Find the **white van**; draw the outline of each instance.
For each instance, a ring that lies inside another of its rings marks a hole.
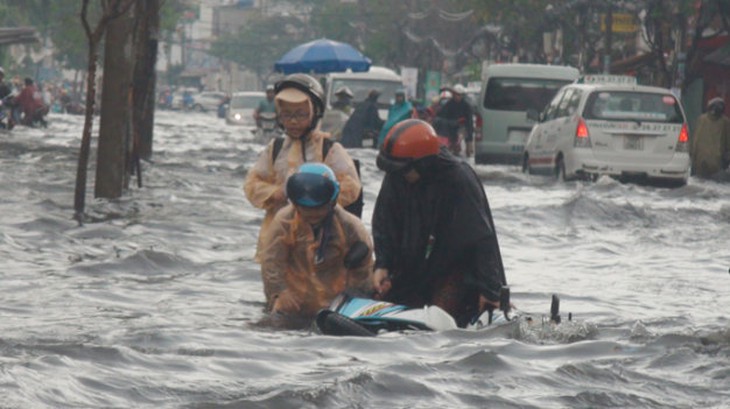
[[[346,86],[354,93],[353,103],[357,103],[365,100],[371,90],[375,89],[379,91],[381,95],[377,102],[380,109],[384,110],[385,117],[381,115],[382,119],[386,119],[387,111],[396,91],[403,88],[403,82],[401,76],[394,71],[385,67],[373,66],[366,72],[348,72],[330,73],[325,76],[326,100],[326,110],[332,109],[332,103],[336,98],[334,94],[338,88]]]
[[[481,139],[475,137],[475,163],[520,163],[524,146],[534,122],[527,119],[526,113],[529,108],[540,112],[549,103],[561,87],[579,79],[579,71],[574,67],[533,64],[496,64],[489,66],[486,70],[477,110],[482,120]]]
[[[322,121],[322,131],[330,132],[339,140],[339,133],[349,117],[338,110],[332,110],[332,102],[337,99],[334,94],[340,87],[346,86],[351,90],[354,96],[352,102],[354,106],[365,100],[372,89],[381,92],[378,101],[378,111],[381,118],[386,121],[389,107],[394,98],[395,92],[404,86],[401,76],[391,69],[378,66],[371,66],[368,72],[346,72],[330,73],[325,76],[325,112]]]

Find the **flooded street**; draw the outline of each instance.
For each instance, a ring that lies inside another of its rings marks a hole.
[[[229,126],[213,115],[157,111],[153,162],[143,164],[143,188],[133,187],[120,201],[93,200],[94,168],[90,168],[86,211],[91,221],[80,227],[73,219],[73,190],[83,122],[82,116],[51,115],[49,129],[18,128],[0,135],[0,276],[0,408],[603,408],[726,408],[730,399],[730,239],[730,185],[691,178],[687,186],[675,189],[620,184],[610,179],[560,184],[546,178],[523,175],[516,166],[477,166],[492,207],[513,302],[520,310],[548,314],[551,294],[560,295],[564,320],[570,312],[575,320],[560,327],[514,327],[499,331],[390,334],[368,339],[326,337],[303,331],[279,331],[254,325],[263,315],[264,298],[259,269],[252,259],[263,212],[250,205],[241,190],[246,171],[262,149],[245,129]],[[361,159],[365,198],[364,220],[368,228],[382,174],[376,167],[374,149],[350,150],[353,157]]]

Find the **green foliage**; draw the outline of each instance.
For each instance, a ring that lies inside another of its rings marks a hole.
[[[175,64],[169,66],[166,74],[167,84],[177,84],[179,80],[180,74],[184,71],[185,67],[181,64]]]
[[[46,38],[53,42],[55,49],[54,57],[63,67],[73,69],[85,69],[88,49],[88,44],[81,23],[80,16],[81,2],[77,0],[8,0],[0,4],[0,25],[17,26],[34,26],[41,37]],[[91,1],[90,6],[90,17],[98,19],[100,10],[98,2]]]
[[[353,3],[342,3],[338,0],[319,0],[313,2],[313,9],[310,23],[318,36],[351,44],[372,60],[375,65],[394,65],[401,53],[399,48],[401,43],[397,40],[401,37],[399,26],[408,7],[407,2],[396,2],[385,0],[370,0]]]
[[[161,0],[160,19],[160,30],[164,32],[174,32],[185,11],[190,9],[184,0]]]
[[[0,26],[6,26],[15,27],[29,25],[35,25],[33,10],[37,8],[38,0],[5,0],[0,2]]]
[[[310,23],[315,31],[315,36],[320,37],[325,37],[337,41],[348,42],[354,39],[356,28],[351,25],[351,22],[357,21],[357,6],[353,3],[344,3],[334,0],[317,1],[310,20]]]
[[[226,60],[235,62],[263,76],[272,71],[274,63],[287,51],[302,42],[290,33],[295,32],[301,32],[302,23],[298,19],[291,17],[277,16],[268,18],[263,17],[251,19],[249,23],[238,33],[223,36],[212,44],[210,54]]]
[[[85,70],[88,66],[88,41],[81,22],[80,15],[81,5],[79,1],[61,0],[54,4],[53,17],[54,24],[49,28],[49,35],[54,43],[56,49],[55,58],[62,66],[68,69],[79,70]],[[100,11],[96,8],[92,8],[95,14]]]
[[[64,68],[83,70],[87,68],[88,48],[88,41],[80,19],[81,0],[2,0],[0,4],[0,25],[15,26],[30,25],[36,27],[39,34],[47,36],[53,43],[56,50],[54,57]],[[161,0],[160,24],[163,37],[174,31],[180,18],[190,7],[185,0]],[[88,20],[93,30],[101,15],[101,1],[90,1],[89,5]]]

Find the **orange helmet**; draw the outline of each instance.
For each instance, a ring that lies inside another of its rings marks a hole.
[[[420,119],[409,119],[397,123],[388,133],[381,147],[377,160],[377,164],[380,169],[388,172],[404,170],[415,163],[427,158],[434,157],[440,153],[440,144],[436,133],[430,124]]]

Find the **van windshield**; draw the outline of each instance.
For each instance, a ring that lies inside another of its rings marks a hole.
[[[366,99],[370,91],[374,89],[380,91],[380,96],[378,100],[378,107],[386,109],[390,106],[390,101],[394,99],[396,90],[402,90],[403,86],[400,81],[365,79],[336,79],[332,81],[332,86],[328,93],[331,101],[334,101],[334,92],[341,87],[346,86],[351,90],[354,96],[353,101],[356,104]]]
[[[590,95],[586,103],[583,115],[584,119],[591,119],[621,121],[637,121],[671,123],[682,124],[684,120],[680,105],[674,96],[667,94],[652,93],[631,91],[596,91]]]
[[[511,111],[519,111],[524,112],[529,109],[533,109],[539,112],[549,103],[561,87],[573,82],[569,80],[539,79],[533,78],[512,78],[502,77],[500,78],[491,78],[488,83],[483,103],[485,108],[490,110]]]

